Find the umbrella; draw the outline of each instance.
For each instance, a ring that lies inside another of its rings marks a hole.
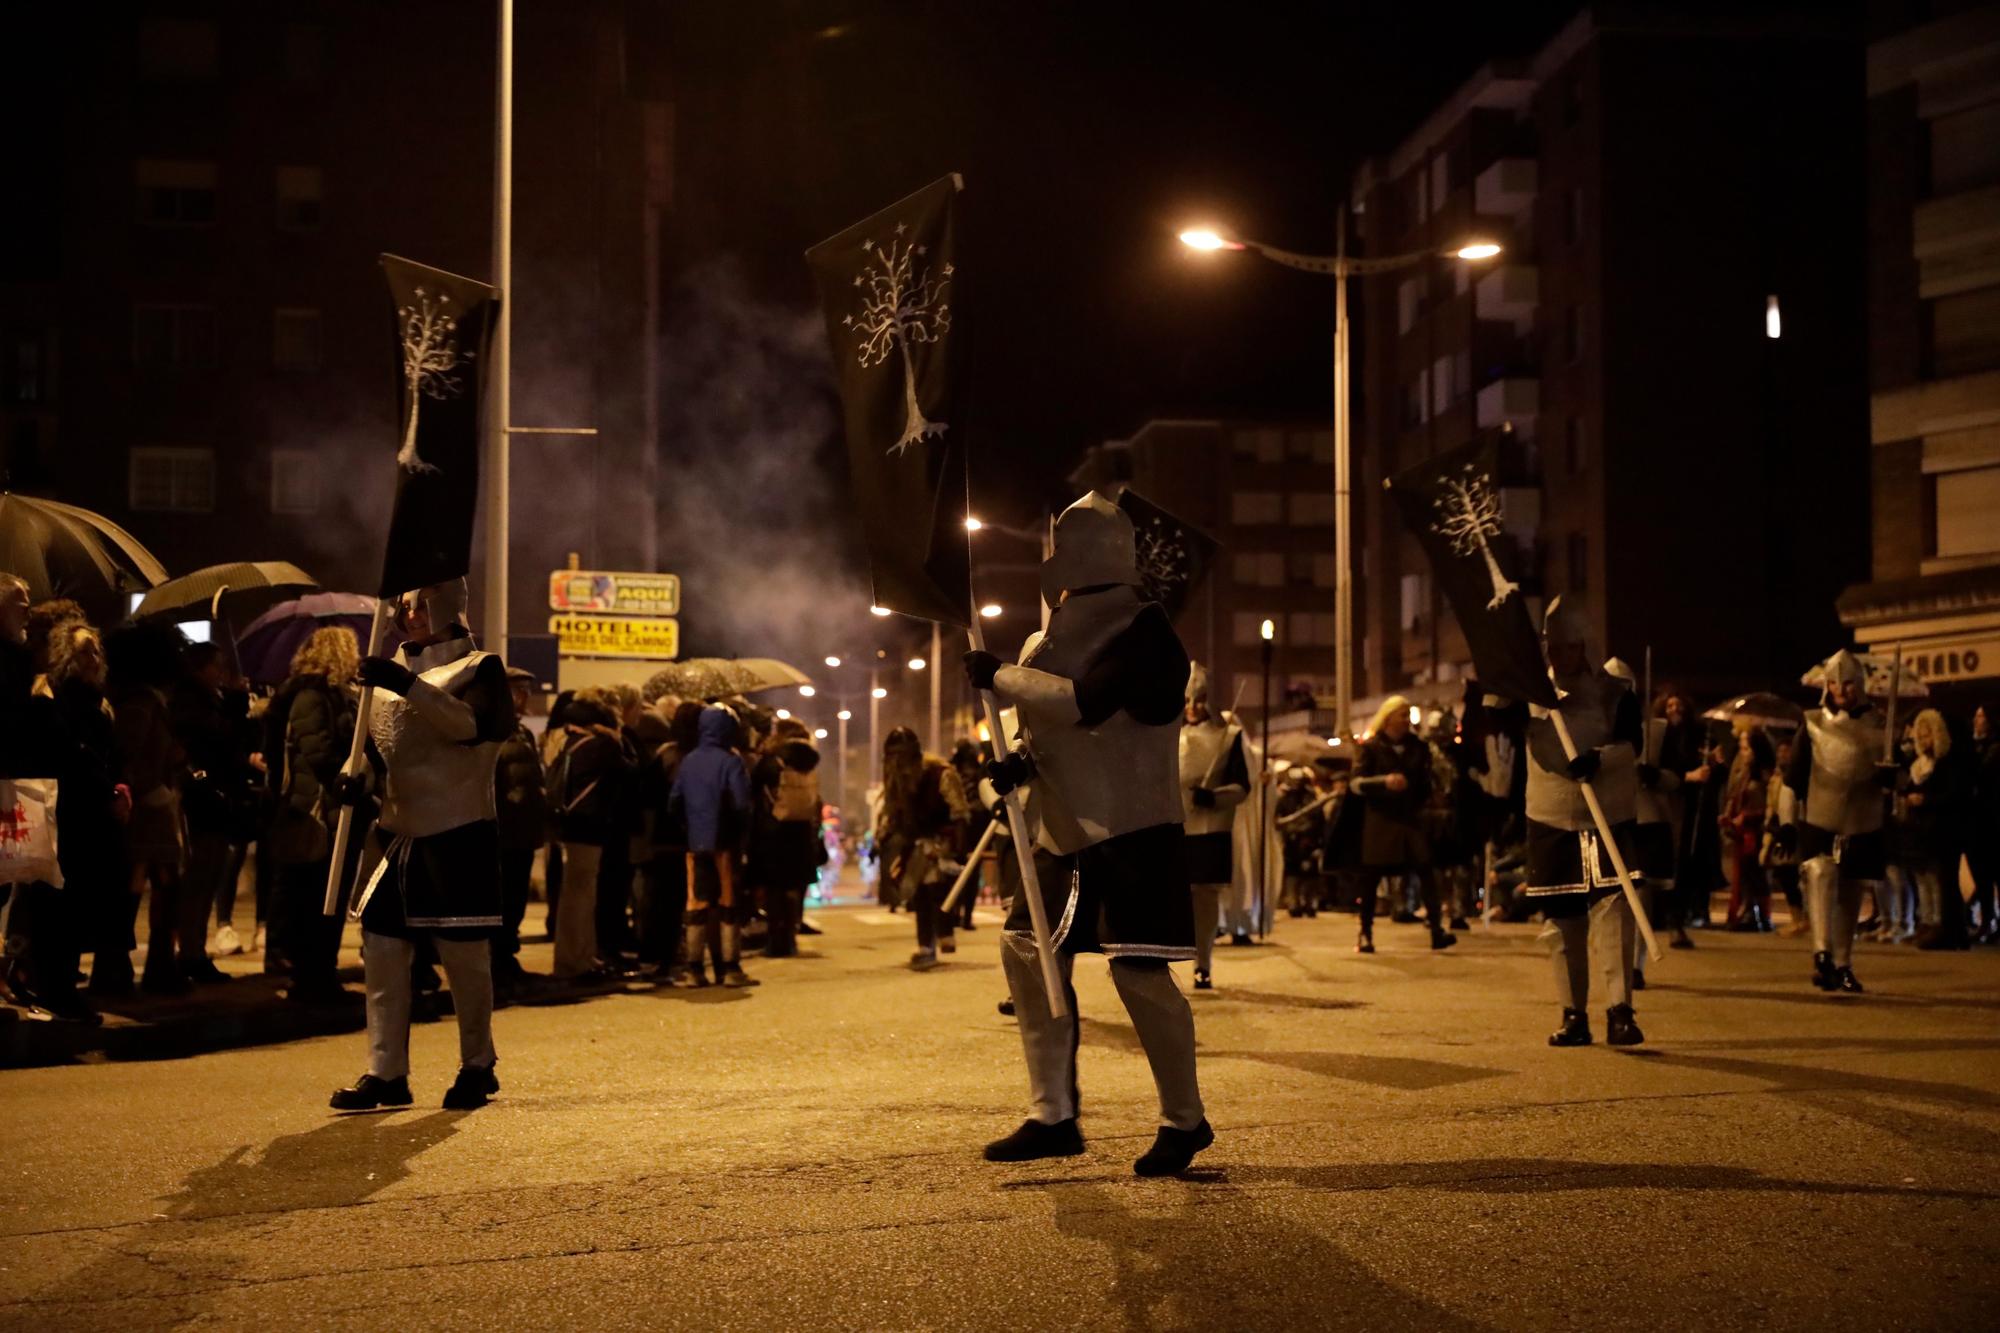
[[[1907,662],[1897,671],[1895,654],[1855,653],[1866,671],[1866,693],[1871,697],[1887,700],[1891,692],[1891,682],[1895,681],[1897,697],[1901,699],[1926,698],[1930,693],[1924,682],[1916,677]],[[1801,684],[1818,687],[1824,686],[1824,664],[1818,664],[1808,670],[1801,678]]]
[[[166,571],[144,546],[119,526],[97,514],[66,504],[0,492],[0,569],[27,580],[32,599],[71,598],[84,605],[98,623],[112,624],[125,618],[130,593],[141,592],[167,579]]]
[[[694,658],[672,663],[655,673],[646,683],[642,694],[648,703],[668,695],[689,699],[709,700],[774,689],[811,685],[810,677],[789,664],[766,658],[727,659],[715,658]]]
[[[1749,718],[1760,726],[1795,728],[1803,723],[1803,710],[1796,704],[1770,692],[1753,692],[1737,696],[1707,711],[1703,715],[1707,720],[1730,721],[1739,717]]]
[[[218,564],[160,583],[145,596],[133,613],[135,619],[220,619],[267,606],[278,592],[318,588],[317,581],[293,564],[282,560]]]
[[[246,627],[237,639],[244,674],[252,681],[274,685],[287,678],[293,654],[312,632],[326,626],[343,625],[351,629],[365,652],[377,600],[367,595],[321,591],[277,604]]]

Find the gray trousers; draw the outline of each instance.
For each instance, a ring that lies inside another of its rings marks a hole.
[[[1563,1008],[1588,1011],[1593,963],[1603,984],[1607,1008],[1631,1004],[1631,974],[1636,927],[1623,893],[1598,899],[1584,914],[1547,920],[1539,937],[1549,950],[1558,999]]]
[[[1220,909],[1222,896],[1231,886],[1222,883],[1192,884],[1197,953],[1196,970],[1202,974],[1211,973],[1216,932],[1220,922]]]
[[[1194,1024],[1191,1010],[1167,966],[1158,961],[1112,960],[1110,973],[1147,1057],[1159,1094],[1161,1123],[1192,1131],[1206,1116],[1198,1089]],[[1048,1125],[1076,1118],[1079,1106],[1076,1066],[1079,1025],[1072,981],[1073,957],[1061,955],[1059,961],[1070,1015],[1058,1021],[1051,1015],[1035,948],[1007,938],[1002,945],[1003,965],[1013,998],[1026,1059],[1034,1119]]]
[[[1802,898],[1811,922],[1814,952],[1831,954],[1833,965],[1843,967],[1851,965],[1852,949],[1864,882],[1842,874],[1839,866],[1829,855],[1808,859],[1801,867],[1800,884]]]
[[[416,950],[411,940],[364,931],[362,947],[371,1074],[380,1079],[404,1078],[409,1072],[408,1041],[413,993],[411,970]],[[432,936],[448,980],[459,1030],[461,1066],[490,1068],[497,1062],[492,1037],[493,991],[490,942],[483,940],[453,940]]]

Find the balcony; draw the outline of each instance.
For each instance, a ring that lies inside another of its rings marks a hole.
[[[1531,332],[1538,303],[1538,270],[1530,265],[1504,264],[1482,275],[1474,289],[1474,311],[1477,319],[1510,325],[1517,335],[1524,336]]]
[[[1515,157],[1496,160],[1476,177],[1474,187],[1474,212],[1481,216],[1506,217],[1522,222],[1532,210],[1538,189],[1538,165],[1535,159]]]
[[[1478,391],[1476,403],[1476,424],[1481,429],[1495,429],[1505,425],[1525,434],[1532,434],[1539,405],[1539,382],[1536,378],[1517,376],[1495,380]]]
[[[2000,187],[1986,187],[1940,197],[1918,204],[1913,217],[1913,254],[1919,263],[1919,294],[1924,300],[1974,290],[2000,282]]]

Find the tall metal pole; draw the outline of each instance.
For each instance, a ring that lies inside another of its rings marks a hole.
[[[511,232],[513,72],[513,0],[498,0],[493,221],[493,280],[502,297],[490,349],[492,389],[484,465],[486,536],[485,638],[488,648],[503,655],[507,652],[510,524],[510,328],[514,294],[511,289]]]
[[[844,700],[837,719],[838,725],[837,784],[838,790],[838,803],[841,809],[844,827],[851,810],[848,788],[848,727],[850,710],[846,708]]]
[[[879,780],[880,747],[878,729],[880,705],[879,666],[870,668],[870,693],[868,739],[868,787],[873,788]]]
[[[941,705],[942,697],[942,671],[939,660],[942,650],[940,624],[934,620],[931,625],[931,640],[929,660],[930,683],[929,749],[932,754],[942,756],[944,752],[942,745]]]
[[[1351,501],[1351,372],[1347,302],[1347,274],[1345,250],[1345,202],[1338,212],[1336,262],[1335,397],[1336,597],[1336,733],[1347,733],[1353,701],[1353,665]]]
[[[1258,880],[1252,901],[1255,932],[1260,938],[1265,932],[1270,817],[1270,784],[1271,766],[1269,748],[1271,701],[1271,677],[1275,646],[1274,637],[1268,634],[1261,641],[1262,691],[1260,762],[1256,803],[1253,808],[1256,822]]]

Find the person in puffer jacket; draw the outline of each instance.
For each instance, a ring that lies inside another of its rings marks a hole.
[[[687,836],[688,906],[685,925],[689,985],[708,985],[703,969],[703,947],[713,954],[717,983],[734,987],[755,985],[740,966],[740,943],[750,895],[738,892],[740,863],[753,807],[747,767],[735,747],[741,729],[736,715],[723,706],[711,705],[701,712],[696,750],[680,762],[669,803],[670,819],[684,827]]]

